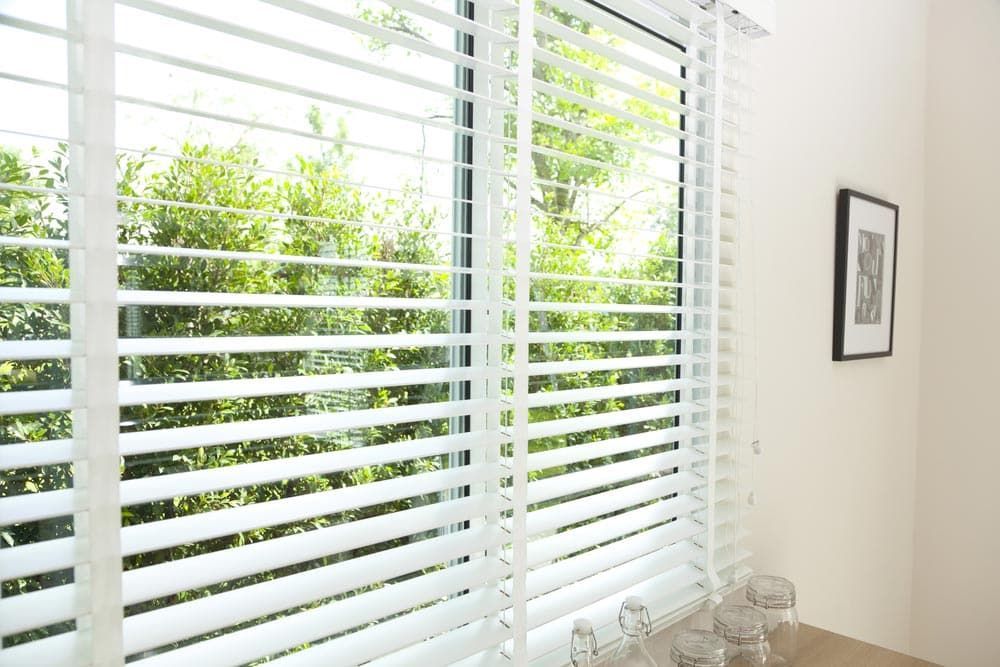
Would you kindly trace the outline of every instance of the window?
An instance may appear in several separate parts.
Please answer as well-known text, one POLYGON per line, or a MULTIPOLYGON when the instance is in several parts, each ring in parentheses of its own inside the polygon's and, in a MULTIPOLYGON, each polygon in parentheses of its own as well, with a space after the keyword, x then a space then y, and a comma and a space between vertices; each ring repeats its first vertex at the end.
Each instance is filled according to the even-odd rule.
POLYGON ((586 0, 542 0, 530 11, 502 1, 366 0, 328 5, 298 0, 245 1, 240 10, 186 0, 0 4, 0 95, 22 101, 0 112, 0 404, 1 658, 7 663, 107 660, 157 664, 561 663, 572 617, 590 615, 602 640, 612 635, 618 600, 643 593, 656 619, 664 621, 745 575, 737 545, 737 400, 731 294, 736 172, 728 154, 736 124, 720 92, 726 79, 712 64, 728 30, 715 30, 716 15, 684 0, 664 12, 630 0, 614 11, 586 0))

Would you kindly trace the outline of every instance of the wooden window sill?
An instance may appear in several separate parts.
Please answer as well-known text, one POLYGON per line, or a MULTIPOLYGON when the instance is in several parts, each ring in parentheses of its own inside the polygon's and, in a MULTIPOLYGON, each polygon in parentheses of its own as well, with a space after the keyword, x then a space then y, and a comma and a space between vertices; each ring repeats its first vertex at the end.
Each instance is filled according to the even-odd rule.
MULTIPOLYGON (((795 664, 799 667, 940 667, 933 663, 806 624, 800 623, 799 648, 795 664)), ((691 626, 687 618, 656 633, 647 640, 647 646, 658 665, 670 666, 670 647, 674 636, 679 630, 691 626)), ((727 597, 726 603, 745 604, 743 588, 727 597)))

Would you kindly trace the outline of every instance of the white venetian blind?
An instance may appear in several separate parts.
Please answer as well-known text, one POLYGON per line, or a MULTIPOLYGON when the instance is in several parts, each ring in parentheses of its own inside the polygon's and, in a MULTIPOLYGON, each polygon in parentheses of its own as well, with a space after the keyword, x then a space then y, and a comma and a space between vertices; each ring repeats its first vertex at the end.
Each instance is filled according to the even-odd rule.
POLYGON ((590 616, 602 643, 617 635, 618 604, 628 595, 642 595, 659 625, 745 577, 739 538, 752 401, 741 255, 746 217, 741 191, 748 31, 723 8, 687 0, 541 0, 530 4, 501 0, 246 0, 238 4, 171 0, 5 2, 0 8, 0 98, 20 102, 0 109, 0 664, 185 664, 564 664, 572 618, 590 616))
POLYGON ((531 59, 530 77, 521 68, 517 157, 520 213, 514 234, 515 405, 515 460, 522 457, 528 483, 514 503, 515 543, 519 527, 527 540, 523 563, 515 560, 514 607, 525 604, 523 635, 515 624, 514 653, 521 638, 527 659, 538 664, 563 664, 571 619, 584 615, 595 623, 600 641, 618 634, 617 611, 626 595, 642 595, 656 621, 663 623, 744 574, 738 567, 747 554, 736 549, 739 500, 735 484, 736 458, 734 265, 736 242, 734 131, 737 117, 724 63, 739 61, 735 49, 723 60, 725 30, 716 30, 714 13, 688 2, 659 3, 621 2, 606 6, 584 0, 544 0, 519 12, 520 61, 531 59), (530 84, 530 105, 523 100, 530 84))
MULTIPOLYGON (((474 89, 507 71, 475 55, 467 16, 419 2, 406 9, 369 1, 330 8, 297 1, 248 2, 237 17, 224 7, 126 0, 114 6, 114 70, 104 70, 114 96, 118 215, 102 222, 117 235, 117 339, 121 474, 121 654, 145 664, 240 664, 273 657, 279 662, 366 662, 445 633, 454 659, 497 645, 509 634, 497 615, 507 602, 497 583, 510 569, 497 555, 506 538, 499 524, 498 364, 488 362, 484 221, 474 222, 471 207, 488 198, 488 171, 473 160, 491 136, 472 124, 504 110, 474 89)), ((66 658, 77 651, 66 633, 79 613, 75 585, 40 576, 81 562, 69 538, 26 544, 27 523, 43 524, 81 509, 79 492, 42 488, 5 501, 3 520, 18 538, 5 555, 4 579, 37 582, 45 590, 5 597, 6 663, 37 655, 66 658)), ((71 388, 43 391, 37 380, 4 396, 4 413, 55 413, 75 406, 71 388)), ((3 447, 5 468, 70 462, 73 438, 3 447)), ((5 341, 6 357, 40 365, 73 349, 67 333, 51 344, 5 341)), ((65 318, 66 290, 5 289, 6 300, 65 318)), ((14 265, 31 269, 30 261, 57 261, 65 240, 43 251, 29 238, 9 240, 14 265)), ((4 195, 30 194, 38 211, 60 188, 39 186, 5 176, 4 195)), ((4 22, 28 41, 65 34, 11 17, 4 22)), ((44 214, 12 202, 37 227, 44 214)))

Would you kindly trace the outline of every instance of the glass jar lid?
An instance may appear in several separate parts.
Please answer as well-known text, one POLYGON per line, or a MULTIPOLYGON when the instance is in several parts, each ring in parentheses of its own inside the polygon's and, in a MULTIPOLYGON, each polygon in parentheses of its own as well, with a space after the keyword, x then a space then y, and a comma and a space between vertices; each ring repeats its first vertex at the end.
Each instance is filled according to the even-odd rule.
POLYGON ((796 603, 796 594, 794 584, 787 579, 781 577, 766 575, 755 575, 750 578, 746 587, 746 599, 755 606, 767 609, 786 609, 794 607, 796 603))
POLYGON ((745 645, 763 643, 767 638, 767 619, 763 612, 750 606, 742 605, 725 605, 716 609, 714 616, 714 632, 728 642, 737 645, 745 645))
POLYGON ((628 596, 624 604, 624 608, 633 611, 640 611, 643 609, 644 605, 643 599, 639 596, 628 596))
POLYGON ((711 632, 699 630, 683 630, 674 637, 670 653, 671 660, 681 667, 724 667, 726 663, 726 644, 720 637, 711 632))

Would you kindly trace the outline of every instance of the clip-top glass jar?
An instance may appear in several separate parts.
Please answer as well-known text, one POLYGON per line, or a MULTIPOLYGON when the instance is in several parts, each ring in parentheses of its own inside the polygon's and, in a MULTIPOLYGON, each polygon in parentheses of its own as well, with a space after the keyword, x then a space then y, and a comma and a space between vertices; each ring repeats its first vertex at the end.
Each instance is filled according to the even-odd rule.
POLYGON ((721 638, 712 632, 701 630, 690 630, 683 630, 676 635, 672 643, 670 654, 672 664, 678 667, 725 667, 727 663, 726 642, 721 638))
POLYGON ((746 599, 756 608, 760 609, 767 617, 768 625, 768 637, 774 663, 786 665, 794 664, 797 650, 799 623, 796 607, 796 594, 794 585, 788 580, 781 577, 765 575, 755 575, 749 579, 746 589, 746 599))
POLYGON ((571 666, 576 667, 591 667, 595 664, 594 660, 598 655, 597 643, 592 624, 587 618, 574 619, 570 648, 571 666))
POLYGON ((754 607, 741 605, 723 605, 716 609, 714 617, 714 633, 725 640, 727 644, 728 665, 742 667, 759 667, 772 665, 767 637, 767 620, 765 615, 754 607))
POLYGON ((609 667, 657 667, 656 663, 645 646, 643 636, 648 636, 651 632, 652 626, 648 611, 640 597, 636 596, 630 596, 622 604, 619 614, 619 621, 623 634, 622 640, 612 655, 608 663, 609 667))

